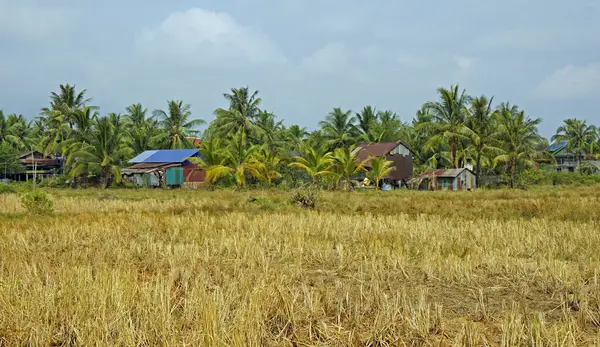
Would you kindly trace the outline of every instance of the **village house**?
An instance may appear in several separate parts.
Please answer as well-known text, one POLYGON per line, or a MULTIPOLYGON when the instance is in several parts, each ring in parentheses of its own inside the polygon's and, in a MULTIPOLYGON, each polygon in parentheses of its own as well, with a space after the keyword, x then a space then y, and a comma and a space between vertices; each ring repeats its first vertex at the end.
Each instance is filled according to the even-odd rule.
POLYGON ((394 169, 383 180, 391 184, 395 187, 407 186, 407 182, 413 176, 413 160, 411 151, 406 145, 399 141, 397 142, 361 143, 356 148, 353 153, 357 155, 357 160, 360 162, 366 162, 365 166, 367 170, 370 168, 369 161, 370 157, 378 157, 385 156, 387 160, 392 161, 394 169))
POLYGON ((414 186, 413 188, 420 190, 451 190, 455 191, 462 190, 474 190, 477 186, 476 174, 468 168, 459 168, 457 169, 446 169, 428 170, 415 177, 412 182, 414 186))
POLYGON ((600 160, 589 154, 581 153, 579 159, 577 154, 574 151, 567 148, 567 141, 563 141, 552 144, 547 150, 552 153, 556 161, 556 164, 550 166, 552 171, 561 172, 576 172, 578 169, 578 162, 580 162, 582 166, 584 165, 591 168, 596 168, 593 170, 600 173, 600 160))
POLYGON ((57 157, 48 156, 38 151, 30 151, 28 152, 24 152, 19 155, 18 159, 23 168, 20 172, 15 172, 4 175, 6 179, 14 181, 28 181, 34 179, 38 181, 46 178, 55 176, 61 173, 63 160, 57 157))
POLYGON ((122 170, 122 174, 125 180, 130 182, 140 187, 179 187, 185 185, 194 185, 203 182, 205 178, 205 172, 196 164, 190 161, 189 158, 201 156, 197 149, 181 149, 179 150, 151 150, 145 151, 129 161, 133 165, 122 170))

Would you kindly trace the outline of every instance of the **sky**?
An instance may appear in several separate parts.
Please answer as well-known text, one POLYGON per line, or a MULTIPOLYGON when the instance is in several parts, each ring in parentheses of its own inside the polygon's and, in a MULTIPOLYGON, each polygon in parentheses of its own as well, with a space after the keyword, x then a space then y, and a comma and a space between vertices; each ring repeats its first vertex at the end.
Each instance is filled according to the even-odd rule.
POLYGON ((126 1, 58 0, 0 0, 0 108, 6 113, 20 113, 30 118, 38 115, 40 108, 48 105, 48 95, 62 84, 75 84, 78 89, 85 89, 102 113, 123 112, 127 105, 140 102, 150 110, 165 107, 168 99, 182 100, 191 105, 193 117, 209 121, 214 119, 213 109, 228 106, 223 96, 230 88, 246 86, 261 93, 263 108, 274 113, 287 124, 299 124, 312 130, 335 106, 359 112, 365 104, 395 111, 403 121, 411 121, 423 102, 436 99, 436 88, 458 84, 470 94, 492 96, 496 102, 508 101, 521 107, 532 117, 542 117, 541 134, 551 136, 564 118, 580 118, 600 126, 600 19, 600 0, 510 0, 496 1, 466 0, 379 1, 349 0, 130 0, 126 1))

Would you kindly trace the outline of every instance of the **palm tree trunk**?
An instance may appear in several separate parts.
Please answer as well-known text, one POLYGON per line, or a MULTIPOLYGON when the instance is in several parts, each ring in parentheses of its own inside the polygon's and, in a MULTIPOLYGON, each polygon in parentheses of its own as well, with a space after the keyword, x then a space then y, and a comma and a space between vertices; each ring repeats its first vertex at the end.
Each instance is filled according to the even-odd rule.
POLYGON ((514 188, 514 184, 516 175, 516 160, 511 160, 510 177, 510 187, 511 189, 514 188))
POLYGON ((453 168, 457 168, 456 157, 456 144, 454 139, 451 139, 450 142, 450 150, 451 154, 452 166, 453 168))
POLYGON ((477 155, 476 164, 476 184, 479 188, 481 169, 481 151, 478 151, 477 155))

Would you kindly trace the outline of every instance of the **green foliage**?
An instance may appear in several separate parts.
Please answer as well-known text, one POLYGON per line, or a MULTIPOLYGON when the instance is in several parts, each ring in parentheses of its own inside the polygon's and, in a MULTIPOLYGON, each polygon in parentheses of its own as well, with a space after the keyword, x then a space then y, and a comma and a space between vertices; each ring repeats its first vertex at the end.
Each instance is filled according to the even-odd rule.
POLYGON ((16 189, 10 184, 0 183, 0 195, 5 194, 12 194, 16 193, 16 189))
POLYGON ((192 144, 186 137, 194 136, 199 132, 194 129, 203 124, 205 121, 198 119, 191 119, 191 106, 180 101, 173 100, 168 102, 168 111, 155 110, 152 115, 159 120, 159 125, 163 130, 159 136, 158 143, 163 148, 177 149, 188 148, 193 148, 192 144))
POLYGON ((531 185, 543 183, 548 175, 539 169, 533 168, 529 168, 524 170, 523 170, 519 176, 518 181, 518 185, 522 187, 526 187, 531 185))
POLYGON ((577 173, 563 172, 553 172, 547 174, 546 178, 543 183, 557 185, 587 185, 591 184, 600 183, 600 175, 595 174, 591 175, 577 173))
POLYGON ((36 215, 47 215, 53 213, 53 203, 51 199, 43 192, 39 190, 32 190, 32 191, 25 193, 21 197, 21 203, 23 207, 29 214, 36 215))
POLYGON ((40 182, 39 183, 39 187, 57 188, 66 187, 68 186, 67 182, 69 181, 69 177, 66 175, 59 175, 61 176, 52 177, 45 179, 40 182))
POLYGON ((0 142, 0 177, 4 177, 5 171, 7 175, 8 174, 16 173, 22 171, 23 168, 20 163, 18 157, 19 151, 13 146, 8 142, 0 142))
POLYGON ((381 180, 396 168, 392 166, 393 162, 387 160, 385 156, 382 155, 381 157, 371 157, 369 160, 369 165, 370 167, 367 172, 367 176, 374 184, 377 190, 379 190, 379 184, 381 180))
MULTIPOLYGON (((41 110, 41 116, 28 122, 22 115, 0 113, 0 177, 5 166, 7 174, 21 170, 16 154, 25 151, 36 150, 48 155, 68 158, 61 169, 79 186, 98 185, 104 187, 119 185, 120 170, 132 156, 150 149, 199 147, 203 159, 192 159, 206 173, 207 187, 234 186, 238 187, 275 186, 292 189, 306 184, 332 188, 364 171, 364 163, 359 163, 353 150, 361 142, 401 142, 411 149, 415 173, 423 170, 456 167, 471 163, 478 176, 503 176, 510 187, 552 183, 545 173, 541 179, 535 170, 541 165, 556 163, 553 154, 548 152, 549 142, 538 134, 539 119, 530 118, 524 111, 509 103, 493 104, 494 98, 483 95, 473 98, 457 85, 438 89, 437 100, 425 102, 410 122, 403 122, 395 112, 368 105, 356 112, 340 107, 333 108, 319 124, 319 128, 310 131, 298 125, 285 126, 275 114, 263 108, 259 92, 245 87, 232 89, 223 95, 228 106, 214 110, 216 118, 201 135, 199 145, 189 139, 199 135, 198 127, 205 122, 194 118, 189 105, 177 100, 168 101, 166 110, 156 110, 151 114, 139 103, 128 105, 123 116, 118 113, 100 114, 99 108, 91 105, 85 89, 80 91, 70 84, 59 86, 59 91, 50 94, 50 106, 41 110)), ((578 168, 585 174, 595 173, 595 168, 586 166, 584 159, 600 158, 600 133, 598 128, 578 119, 566 119, 552 140, 568 141, 567 150, 577 154, 578 168)), ((382 178, 387 169, 384 164, 378 174, 372 168, 369 174, 375 182, 382 178)), ((41 184, 52 187, 62 186, 65 179, 52 179, 41 184)))

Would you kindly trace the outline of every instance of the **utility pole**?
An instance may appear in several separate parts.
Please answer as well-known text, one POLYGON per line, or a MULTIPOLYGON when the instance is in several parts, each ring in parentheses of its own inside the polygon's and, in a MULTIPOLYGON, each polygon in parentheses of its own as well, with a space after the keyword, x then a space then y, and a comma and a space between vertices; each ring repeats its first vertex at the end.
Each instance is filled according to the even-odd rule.
POLYGON ((37 163, 34 159, 34 165, 33 182, 33 186, 34 190, 36 186, 37 174, 36 176, 37 167, 37 163))

